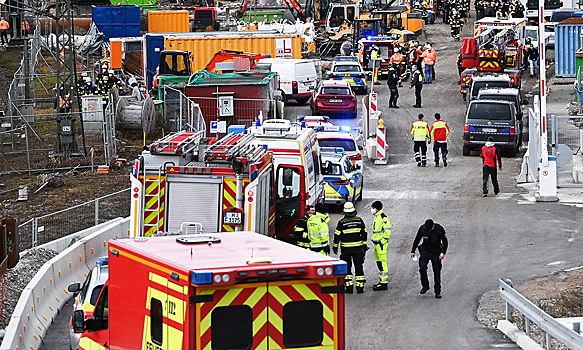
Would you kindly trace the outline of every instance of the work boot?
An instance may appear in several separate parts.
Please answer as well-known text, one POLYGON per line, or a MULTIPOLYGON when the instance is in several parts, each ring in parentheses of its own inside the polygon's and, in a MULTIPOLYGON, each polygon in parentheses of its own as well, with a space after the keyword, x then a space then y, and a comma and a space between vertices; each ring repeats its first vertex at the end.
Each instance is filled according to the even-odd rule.
POLYGON ((444 167, 447 167, 447 159, 445 158, 443 158, 443 163, 444 167))
POLYGON ((417 162, 417 166, 420 167, 421 166, 421 162, 417 162))
POLYGON ((420 294, 426 294, 426 293, 429 289, 430 288, 426 288, 424 287, 420 290, 420 294))
POLYGON ((357 294, 361 294, 364 293, 364 288, 362 287, 356 287, 357 294))
POLYGON ((436 293, 435 296, 435 298, 439 298, 438 299, 442 298, 442 297, 440 293, 436 293))
POLYGON ((345 293, 350 294, 354 293, 353 292, 353 286, 346 286, 345 289, 345 293))
POLYGON ((435 167, 439 167, 439 161, 435 161, 435 167))
POLYGON ((422 166, 421 164, 422 167, 426 167, 426 162, 422 162, 422 166))
POLYGON ((376 291, 388 290, 388 284, 386 283, 380 283, 378 284, 373 286, 373 290, 376 291))

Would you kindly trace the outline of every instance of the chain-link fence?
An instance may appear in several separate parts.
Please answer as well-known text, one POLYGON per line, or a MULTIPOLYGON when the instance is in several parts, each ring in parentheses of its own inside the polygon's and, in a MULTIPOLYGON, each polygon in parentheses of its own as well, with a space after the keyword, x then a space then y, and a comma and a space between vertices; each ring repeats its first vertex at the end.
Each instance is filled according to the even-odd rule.
POLYGON ((206 127, 200 106, 191 99, 185 96, 181 91, 166 85, 163 87, 164 91, 164 107, 164 118, 165 128, 170 132, 176 132, 181 130, 185 127, 199 131, 205 130, 206 127))
POLYGON ((557 186, 562 187, 583 187, 583 184, 574 183, 573 175, 573 167, 572 156, 578 152, 581 146, 580 143, 580 131, 583 127, 583 116, 558 116, 552 115, 552 154, 557 157, 557 186))
POLYGON ((87 228, 107 221, 117 217, 127 217, 130 213, 130 192, 128 188, 93 200, 82 204, 40 217, 36 217, 20 225, 19 226, 20 251, 58 239, 87 228))

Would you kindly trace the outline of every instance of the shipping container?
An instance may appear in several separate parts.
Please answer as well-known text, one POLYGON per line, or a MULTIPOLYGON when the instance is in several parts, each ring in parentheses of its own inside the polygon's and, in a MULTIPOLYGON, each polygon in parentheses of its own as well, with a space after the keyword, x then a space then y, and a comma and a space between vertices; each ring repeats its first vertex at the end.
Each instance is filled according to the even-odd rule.
POLYGON ((136 6, 92 6, 92 15, 93 21, 101 32, 105 35, 106 39, 113 37, 131 37, 140 36, 140 8, 136 6))
POLYGON ((576 68, 576 57, 575 53, 581 48, 581 33, 583 29, 583 18, 569 18, 555 26, 555 60, 556 64, 555 73, 556 77, 575 77, 577 73, 576 68))
POLYGON ((150 7, 154 6, 157 9, 159 5, 156 4, 158 0, 110 0, 112 5, 118 6, 123 5, 127 6, 136 5, 143 9, 146 7, 150 7))
POLYGON ((190 32, 189 17, 189 11, 185 10, 179 11, 148 11, 148 33, 165 33, 186 32, 190 32))
POLYGON ((164 50, 181 50, 191 52, 192 71, 195 72, 205 68, 216 52, 224 49, 242 51, 250 53, 269 54, 273 57, 290 58, 301 58, 301 37, 297 35, 265 34, 258 34, 254 32, 235 33, 234 35, 216 34, 209 35, 208 31, 207 35, 171 36, 164 36, 164 50))
POLYGON ((147 89, 150 90, 153 84, 153 79, 156 74, 156 70, 159 64, 160 60, 160 53, 164 48, 164 36, 159 34, 146 34, 145 44, 146 48, 145 51, 146 55, 144 62, 145 63, 144 72, 146 76, 146 81, 147 89))

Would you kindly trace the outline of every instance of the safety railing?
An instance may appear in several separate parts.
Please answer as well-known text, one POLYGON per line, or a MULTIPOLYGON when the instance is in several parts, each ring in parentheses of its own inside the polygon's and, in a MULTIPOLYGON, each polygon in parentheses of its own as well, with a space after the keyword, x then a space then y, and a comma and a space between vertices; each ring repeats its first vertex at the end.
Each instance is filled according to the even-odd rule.
POLYGON ((504 279, 499 279, 500 296, 506 301, 506 320, 512 322, 513 320, 513 309, 524 315, 524 318, 526 335, 529 335, 531 322, 535 324, 546 333, 546 349, 551 350, 551 337, 573 349, 583 349, 583 337, 571 329, 564 325, 542 310, 529 300, 514 289, 510 280, 504 279))

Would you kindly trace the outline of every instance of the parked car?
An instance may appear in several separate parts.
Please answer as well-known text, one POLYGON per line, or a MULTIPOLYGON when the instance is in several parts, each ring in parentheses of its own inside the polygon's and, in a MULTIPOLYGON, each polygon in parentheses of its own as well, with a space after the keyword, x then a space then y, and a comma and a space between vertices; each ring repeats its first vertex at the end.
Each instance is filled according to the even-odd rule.
POLYGON ((510 77, 506 74, 487 74, 485 75, 480 75, 472 77, 469 86, 468 93, 468 97, 465 101, 468 103, 477 98, 480 89, 487 88, 493 88, 497 87, 504 88, 508 88, 512 87, 512 83, 510 77))
POLYGON ((366 79, 366 74, 359 62, 357 56, 336 56, 333 61, 328 74, 328 79, 335 80, 341 80, 349 82, 354 93, 366 94, 368 90, 366 79))
POLYGON ((345 128, 337 126, 327 127, 315 128, 316 132, 316 136, 320 147, 333 148, 342 148, 350 159, 362 169, 363 167, 363 161, 361 151, 360 153, 361 147, 359 147, 354 137, 350 132, 350 128, 345 128))
POLYGON ((327 80, 319 83, 318 87, 312 93, 312 100, 310 106, 313 115, 331 115, 335 114, 342 115, 347 115, 355 119, 357 115, 357 99, 348 82, 340 80, 327 80))
POLYGON ((298 104, 303 104, 307 103, 311 96, 311 92, 316 88, 318 78, 314 64, 311 60, 303 59, 263 58, 259 62, 263 67, 269 63, 271 72, 276 72, 279 77, 279 87, 282 93, 282 98, 285 104, 291 99, 295 99, 298 104))
POLYGON ((330 118, 327 116, 297 116, 296 119, 298 123, 302 126, 310 128, 320 127, 333 128, 335 127, 334 124, 330 122, 330 118))
POLYGON ((362 199, 363 177, 360 166, 351 161, 342 148, 322 147, 321 149, 322 173, 325 184, 325 194, 324 203, 329 204, 342 205, 346 202, 354 202, 362 199))
MULTIPOLYGON (((78 293, 75 298, 73 311, 80 310, 84 311, 84 317, 86 320, 91 318, 97 301, 102 289, 108 278, 108 257, 99 257, 96 264, 89 273, 83 285, 77 282, 68 286, 68 291, 74 293, 78 293)), ((79 347, 79 342, 81 337, 81 333, 74 333, 72 325, 72 319, 71 317, 69 335, 70 333, 70 350, 77 350, 79 347)))
POLYGON ((508 151, 509 156, 514 157, 517 153, 522 135, 520 122, 517 115, 517 109, 514 102, 498 100, 475 100, 470 102, 466 112, 466 118, 464 127, 463 142, 463 156, 469 156, 472 149, 480 149, 486 142, 489 137, 493 137, 496 145, 499 149, 508 151))
POLYGON ((529 101, 521 99, 520 91, 515 88, 482 88, 478 93, 477 100, 502 100, 507 101, 514 102, 517 110, 517 115, 522 124, 523 116, 522 106, 527 105, 529 101))

